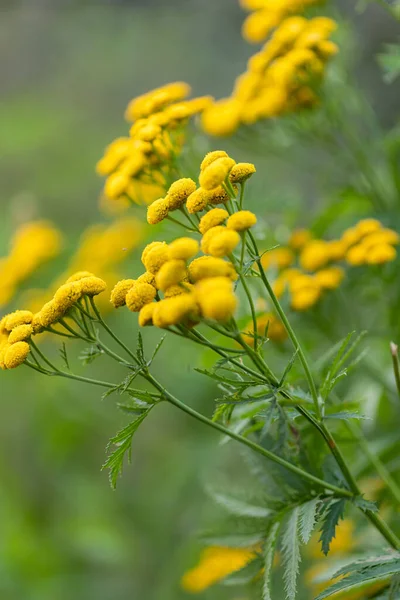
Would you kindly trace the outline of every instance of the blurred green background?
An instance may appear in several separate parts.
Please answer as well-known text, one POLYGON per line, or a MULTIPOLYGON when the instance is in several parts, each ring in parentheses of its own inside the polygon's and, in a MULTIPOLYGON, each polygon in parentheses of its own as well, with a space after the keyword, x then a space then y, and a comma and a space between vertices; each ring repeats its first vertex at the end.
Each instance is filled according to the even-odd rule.
MULTIPOLYGON (((195 561, 201 545, 195 536, 213 507, 203 490, 203 482, 215 467, 216 437, 168 407, 159 407, 140 430, 134 442, 132 465, 127 467, 115 493, 109 487, 106 473, 100 471, 107 441, 128 419, 116 410, 113 395, 101 402, 98 390, 63 380, 50 380, 22 369, 0 376, 0 596, 6 600, 121 599, 171 600, 188 597, 179 588, 179 576, 195 561)), ((200 0, 161 2, 36 2, 0 2, 0 68, 1 80, 0 117, 1 190, 0 255, 6 254, 11 233, 20 222, 30 218, 49 218, 62 228, 68 240, 64 255, 35 275, 34 282, 44 287, 63 266, 84 226, 104 219, 97 210, 101 182, 93 168, 107 142, 126 131, 122 115, 129 98, 174 79, 191 82, 195 94, 228 95, 235 76, 244 70, 246 60, 253 50, 239 37, 243 14, 235 0, 200 0)), ((396 35, 396 27, 382 10, 372 5, 362 16, 354 12, 354 2, 330 3, 331 13, 342 9, 347 28, 354 28, 352 71, 358 85, 365 90, 385 129, 396 120, 396 86, 384 88, 374 56, 396 35)), ((274 211, 274 223, 295 221, 299 206, 319 200, 320 186, 314 186, 315 149, 292 148, 274 157, 273 146, 267 157, 258 157, 272 183, 268 192, 268 207, 258 203, 260 212, 274 211), (287 214, 284 218, 279 213, 282 197, 287 214)), ((209 413, 212 409, 212 389, 205 379, 189 370, 201 362, 196 350, 170 341, 155 366, 161 379, 184 399, 209 413)), ((121 315, 112 323, 132 345, 137 340, 133 317, 121 315)), ((119 381, 114 366, 105 361, 90 368, 104 379, 119 381)), ((210 599, 239 598, 231 589, 214 588, 202 596, 210 599)), ((151 332, 146 337, 149 346, 156 343, 159 334, 151 332)), ((255 193, 265 190, 265 181, 260 181, 255 193)), ((212 149, 225 142, 211 141, 212 149)))

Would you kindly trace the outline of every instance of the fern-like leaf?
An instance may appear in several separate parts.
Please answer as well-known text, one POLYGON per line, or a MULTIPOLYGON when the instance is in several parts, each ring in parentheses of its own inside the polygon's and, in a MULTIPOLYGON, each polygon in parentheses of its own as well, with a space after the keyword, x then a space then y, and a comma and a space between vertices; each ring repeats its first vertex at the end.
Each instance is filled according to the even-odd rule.
POLYGON ((299 564, 301 559, 299 537, 298 533, 299 529, 300 508, 298 506, 294 508, 286 522, 282 538, 282 548, 284 571, 284 579, 286 596, 287 600, 295 600, 297 587, 297 578, 299 571, 299 564))

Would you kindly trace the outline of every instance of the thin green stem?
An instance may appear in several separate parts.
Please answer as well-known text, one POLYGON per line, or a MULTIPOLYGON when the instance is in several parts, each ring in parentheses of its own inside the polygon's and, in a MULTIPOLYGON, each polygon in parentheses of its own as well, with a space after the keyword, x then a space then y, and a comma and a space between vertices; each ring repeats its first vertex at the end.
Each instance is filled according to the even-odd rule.
POLYGON ((239 206, 239 210, 241 210, 243 206, 244 196, 245 186, 245 182, 244 182, 240 184, 240 191, 239 206))
POLYGON ((397 344, 396 344, 392 342, 390 344, 390 349, 392 357, 393 367, 394 376, 396 384, 396 387, 400 398, 400 370, 399 363, 398 348, 397 344))
POLYGON ((255 259, 260 271, 261 278, 276 309, 294 346, 297 351, 305 373, 313 400, 318 419, 321 420, 321 411, 319 403, 318 394, 314 379, 311 372, 307 359, 298 339, 286 316, 286 315, 277 298, 267 278, 259 256, 257 245, 251 231, 248 232, 254 246, 256 253, 255 259))
POLYGON ((324 489, 332 491, 342 497, 352 498, 352 492, 324 481, 317 477, 312 475, 286 460, 253 442, 205 416, 183 403, 165 389, 152 375, 148 374, 147 378, 150 383, 172 404, 189 415, 219 432, 243 444, 272 461, 278 464, 313 484, 324 489))
POLYGON ((198 232, 197 228, 192 229, 194 228, 189 227, 177 219, 169 215, 165 218, 168 220, 182 227, 186 230, 192 231, 197 233, 198 232))
POLYGON ((31 337, 30 344, 30 345, 40 357, 49 367, 55 371, 57 371, 58 370, 41 351, 31 337))

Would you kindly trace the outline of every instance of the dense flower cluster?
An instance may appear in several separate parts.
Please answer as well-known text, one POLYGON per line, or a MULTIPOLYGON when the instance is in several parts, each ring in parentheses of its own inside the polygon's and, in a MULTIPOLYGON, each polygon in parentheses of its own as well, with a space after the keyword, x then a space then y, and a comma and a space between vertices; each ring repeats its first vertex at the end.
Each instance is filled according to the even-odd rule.
POLYGON ((3 317, 0 321, 0 369, 12 369, 22 364, 26 359, 30 351, 30 343, 31 336, 39 334, 57 323, 67 315, 71 308, 75 306, 84 296, 95 296, 103 292, 106 288, 106 282, 89 272, 84 271, 75 273, 57 289, 52 299, 44 304, 38 312, 34 313, 28 310, 17 310, 3 317))
POLYGON ((119 264, 123 262, 138 245, 142 238, 143 230, 142 224, 135 217, 117 219, 110 224, 102 224, 92 225, 83 233, 78 247, 71 259, 67 268, 46 290, 33 289, 28 291, 22 301, 33 311, 38 310, 48 296, 50 290, 54 292, 69 276, 78 271, 86 271, 93 272, 106 281, 108 286, 113 286, 120 277, 118 270, 119 264))
POLYGON ((202 114, 202 126, 209 135, 224 136, 233 134, 240 124, 249 125, 261 120, 287 113, 302 107, 313 106, 316 102, 315 85, 323 76, 327 60, 338 52, 336 44, 329 39, 330 35, 336 28, 336 23, 331 19, 324 17, 318 17, 307 19, 301 16, 291 16, 281 21, 288 12, 292 13, 306 2, 276 2, 277 11, 269 4, 251 14, 245 22, 244 33, 247 40, 258 42, 264 40, 271 28, 279 25, 267 43, 249 59, 246 72, 238 77, 230 97, 212 103, 202 114))
POLYGON ((23 225, 17 230, 12 240, 9 255, 0 260, 0 307, 6 305, 12 298, 20 283, 24 281, 45 262, 55 257, 59 252, 61 247, 62 241, 61 233, 50 223, 45 221, 34 221, 23 225))
POLYGON ((129 132, 130 136, 117 138, 107 147, 103 156, 97 164, 97 173, 107 177, 104 190, 105 196, 113 201, 127 200, 127 202, 146 203, 153 201, 168 184, 175 173, 176 160, 180 153, 185 139, 185 129, 190 118, 202 112, 211 102, 211 97, 201 97, 187 100, 191 88, 184 82, 176 82, 161 87, 135 98, 130 102, 126 110, 125 117, 132 124, 129 132))
POLYGON ((265 269, 278 274, 273 285, 276 296, 282 297, 287 290, 290 295, 291 308, 295 310, 306 310, 312 307, 321 297, 325 291, 336 289, 340 284, 345 276, 345 266, 380 265, 393 260, 397 256, 395 247, 400 241, 399 235, 393 230, 386 228, 376 219, 363 219, 354 226, 346 230, 340 239, 332 240, 312 239, 311 233, 306 230, 300 230, 293 232, 287 247, 279 247, 265 253, 262 258, 262 263, 265 269))

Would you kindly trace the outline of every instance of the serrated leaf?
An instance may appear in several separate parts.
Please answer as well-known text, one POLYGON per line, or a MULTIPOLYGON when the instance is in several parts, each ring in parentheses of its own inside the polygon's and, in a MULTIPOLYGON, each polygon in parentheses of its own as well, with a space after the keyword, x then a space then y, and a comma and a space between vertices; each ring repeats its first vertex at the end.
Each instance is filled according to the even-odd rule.
POLYGON ((296 349, 287 365, 286 366, 283 373, 280 381, 278 385, 279 388, 282 387, 287 377, 290 372, 297 357, 298 353, 298 349, 296 349))
POLYGON ((329 368, 323 383, 320 389, 320 394, 323 400, 325 400, 333 388, 340 379, 347 375, 347 370, 342 368, 345 363, 354 351, 364 336, 366 332, 362 332, 352 341, 353 336, 355 332, 351 332, 343 339, 329 368))
MULTIPOLYGON (((151 364, 161 348, 165 340, 166 336, 166 334, 164 334, 156 346, 154 350, 150 360, 150 364, 151 364)), ((148 366, 150 366, 149 364, 148 366)))
MULTIPOLYGON (((389 581, 392 576, 400 574, 400 559, 397 557, 391 560, 381 561, 368 564, 364 562, 357 568, 346 577, 337 582, 321 593, 315 600, 322 600, 331 596, 340 591, 354 591, 363 587, 370 583, 384 582, 389 581)), ((334 574, 334 578, 341 576, 346 567, 334 574)), ((357 563, 352 564, 357 566, 357 563)))
POLYGON ((324 418, 334 420, 334 419, 339 420, 343 420, 356 419, 360 420, 365 419, 369 419, 371 418, 360 414, 356 412, 348 411, 343 411, 337 413, 325 414, 324 418))
POLYGON ((146 362, 144 354, 144 350, 143 339, 141 332, 139 330, 138 334, 137 345, 137 350, 136 354, 139 361, 142 366, 146 366, 146 362))
POLYGON ((362 496, 357 496, 352 499, 353 504, 363 511, 371 511, 375 513, 378 512, 378 507, 376 503, 372 501, 370 501, 366 499, 362 496))
POLYGON ((278 537, 279 530, 281 523, 278 521, 271 525, 265 542, 264 553, 264 575, 262 595, 262 600, 272 600, 270 589, 270 583, 271 575, 275 553, 278 537))
POLYGON ((85 349, 80 353, 79 358, 84 365, 87 365, 92 363, 95 359, 103 354, 103 352, 101 348, 97 346, 89 346, 91 347, 85 349))
POLYGON ((343 518, 346 500, 344 499, 340 499, 331 502, 325 511, 323 517, 323 521, 321 529, 321 535, 319 540, 321 543, 322 552, 326 555, 329 553, 330 545, 333 538, 335 538, 336 532, 336 528, 339 522, 343 518))
POLYGON ((265 519, 271 514, 271 510, 268 508, 254 505, 250 503, 217 491, 208 488, 208 492, 214 501, 228 512, 234 515, 242 517, 260 518, 265 519))
POLYGON ((150 407, 115 435, 109 442, 106 450, 109 451, 113 446, 117 447, 109 455, 106 461, 102 467, 102 469, 109 468, 109 478, 112 488, 115 489, 118 478, 122 471, 125 455, 128 455, 128 461, 130 461, 131 455, 131 446, 133 437, 140 425, 148 415, 152 407, 150 407))
POLYGON ((286 596, 287 600, 295 600, 297 587, 297 578, 299 571, 299 566, 301 558, 300 552, 299 535, 298 537, 300 511, 299 507, 295 507, 287 520, 283 526, 284 528, 282 539, 282 549, 284 572, 284 579, 286 596))
POLYGON ((313 531, 317 522, 318 510, 320 503, 320 499, 321 498, 317 497, 303 504, 300 508, 300 537, 303 543, 306 544, 308 543, 311 537, 313 531))

